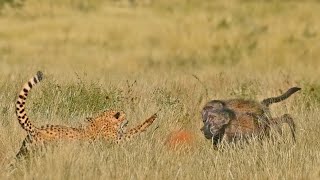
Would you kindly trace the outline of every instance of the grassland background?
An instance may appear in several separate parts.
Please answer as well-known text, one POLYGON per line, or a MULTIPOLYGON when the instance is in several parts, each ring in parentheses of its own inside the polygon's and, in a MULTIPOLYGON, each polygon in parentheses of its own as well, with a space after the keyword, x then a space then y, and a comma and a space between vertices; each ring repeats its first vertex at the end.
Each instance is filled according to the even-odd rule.
POLYGON ((32 158, 30 162, 20 162, 14 172, 1 168, 0 179, 320 179, 320 120, 319 115, 320 93, 320 44, 320 1, 286 1, 214 0, 210 1, 180 0, 103 1, 99 0, 27 0, 21 3, 10 5, 1 3, 0 28, 0 166, 5 167, 14 157, 26 133, 19 126, 14 114, 14 102, 22 84, 38 70, 45 72, 45 80, 31 92, 27 105, 30 118, 36 125, 51 124, 78 125, 84 122, 85 117, 92 116, 108 108, 124 109, 130 122, 128 126, 133 126, 149 116, 160 108, 162 109, 156 122, 147 132, 130 142, 120 145, 97 142, 92 144, 80 143, 62 144, 32 158), (275 142, 266 139, 262 144, 255 141, 244 147, 227 148, 223 151, 215 151, 200 133, 201 121, 199 113, 202 105, 208 100, 235 97, 261 99, 279 94, 291 86, 300 86, 304 90, 286 101, 272 106, 273 116, 289 113, 294 117, 297 124, 297 143, 293 145, 287 132, 282 139, 275 142), (174 151, 168 150, 163 144, 170 132, 180 128, 190 130, 195 135, 195 143, 191 148, 174 151), (196 75, 206 84, 204 88, 192 75, 196 75))

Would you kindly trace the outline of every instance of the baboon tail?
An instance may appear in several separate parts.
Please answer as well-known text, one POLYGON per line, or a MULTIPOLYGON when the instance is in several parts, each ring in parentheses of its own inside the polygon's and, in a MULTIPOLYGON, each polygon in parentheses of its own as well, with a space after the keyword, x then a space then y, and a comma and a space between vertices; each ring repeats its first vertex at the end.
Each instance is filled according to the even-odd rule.
POLYGON ((276 103, 282 101, 286 99, 296 92, 302 89, 298 87, 293 87, 288 90, 288 91, 281 95, 280 96, 268 98, 263 100, 261 103, 262 104, 268 107, 271 104, 276 103))

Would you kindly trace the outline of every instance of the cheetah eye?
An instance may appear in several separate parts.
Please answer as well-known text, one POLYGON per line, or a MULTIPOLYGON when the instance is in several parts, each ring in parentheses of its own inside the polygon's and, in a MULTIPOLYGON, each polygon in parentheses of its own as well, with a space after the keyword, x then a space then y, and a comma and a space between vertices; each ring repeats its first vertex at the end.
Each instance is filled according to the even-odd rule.
POLYGON ((117 119, 119 119, 120 115, 120 112, 118 112, 113 116, 117 119))

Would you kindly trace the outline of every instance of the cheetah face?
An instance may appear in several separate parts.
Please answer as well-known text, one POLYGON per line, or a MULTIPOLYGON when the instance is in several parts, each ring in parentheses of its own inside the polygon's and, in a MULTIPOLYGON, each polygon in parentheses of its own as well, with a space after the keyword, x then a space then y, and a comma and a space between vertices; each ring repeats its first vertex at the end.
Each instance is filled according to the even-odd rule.
POLYGON ((109 122, 105 122, 108 123, 112 122, 111 123, 115 129, 117 129, 121 126, 126 123, 126 114, 122 111, 110 111, 109 114, 109 118, 105 119, 109 122))

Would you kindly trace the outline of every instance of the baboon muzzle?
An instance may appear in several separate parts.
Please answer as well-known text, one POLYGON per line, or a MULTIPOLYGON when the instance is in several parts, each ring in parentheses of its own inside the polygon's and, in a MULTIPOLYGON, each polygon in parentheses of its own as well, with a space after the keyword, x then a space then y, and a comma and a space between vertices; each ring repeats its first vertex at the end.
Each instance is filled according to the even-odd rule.
POLYGON ((206 122, 202 128, 200 129, 203 133, 206 139, 210 139, 214 136, 210 129, 211 129, 211 124, 206 122))

